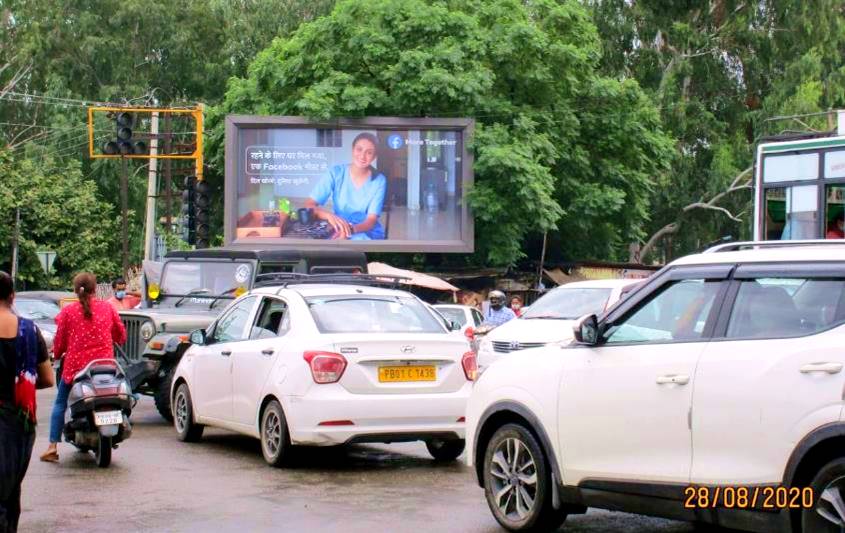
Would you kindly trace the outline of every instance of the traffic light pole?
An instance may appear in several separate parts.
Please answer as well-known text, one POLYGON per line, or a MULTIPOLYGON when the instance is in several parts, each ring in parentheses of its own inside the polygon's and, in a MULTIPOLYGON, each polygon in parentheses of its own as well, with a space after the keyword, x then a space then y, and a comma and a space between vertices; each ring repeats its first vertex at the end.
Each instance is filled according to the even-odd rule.
POLYGON ((128 184, 128 172, 127 159, 121 156, 121 186, 120 190, 122 219, 122 273, 125 278, 129 268, 128 247, 128 184))
POLYGON ((150 152, 146 209, 145 242, 145 249, 144 258, 147 260, 152 260, 154 255, 155 245, 156 209, 157 179, 158 132, 159 120, 159 113, 153 112, 151 118, 151 129, 150 152))

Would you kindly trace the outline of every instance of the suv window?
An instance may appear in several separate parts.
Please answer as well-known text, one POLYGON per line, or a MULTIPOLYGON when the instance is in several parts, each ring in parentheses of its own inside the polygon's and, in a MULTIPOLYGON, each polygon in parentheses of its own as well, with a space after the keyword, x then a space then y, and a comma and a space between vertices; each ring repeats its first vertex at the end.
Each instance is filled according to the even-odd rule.
POLYGON ((670 283, 624 319, 620 324, 614 324, 605 332, 604 337, 607 344, 622 343, 669 341, 680 340, 694 340, 702 337, 707 319, 721 283, 717 281, 700 279, 688 279, 670 283))
POLYGON ((284 301, 274 298, 265 298, 250 333, 250 339, 259 339, 276 337, 286 328, 287 318, 287 306, 284 301))
POLYGON ((240 341, 245 339, 245 328, 251 311, 256 299, 254 296, 250 296, 234 305, 218 322, 212 334, 212 339, 216 343, 240 341))
POLYGON ((728 325, 727 338, 770 338, 808 335, 828 328, 843 319, 842 301, 845 288, 845 279, 783 278, 758 278, 741 281, 728 325))

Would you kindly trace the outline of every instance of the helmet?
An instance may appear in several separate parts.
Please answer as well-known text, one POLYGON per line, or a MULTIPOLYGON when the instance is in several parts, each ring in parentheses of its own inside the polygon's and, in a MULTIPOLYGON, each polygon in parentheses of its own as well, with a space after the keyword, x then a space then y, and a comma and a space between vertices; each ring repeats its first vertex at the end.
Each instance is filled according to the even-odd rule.
POLYGON ((492 306, 501 306, 505 304, 506 296, 502 291, 498 290, 494 290, 489 293, 488 297, 492 306))

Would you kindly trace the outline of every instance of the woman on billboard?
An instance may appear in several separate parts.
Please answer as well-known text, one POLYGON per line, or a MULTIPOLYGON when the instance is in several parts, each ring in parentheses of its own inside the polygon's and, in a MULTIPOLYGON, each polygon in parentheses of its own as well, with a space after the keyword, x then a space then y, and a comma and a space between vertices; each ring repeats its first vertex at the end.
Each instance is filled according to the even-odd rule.
POLYGON ((387 181, 386 177, 371 165, 376 159, 378 140, 372 133, 361 133, 354 138, 352 145, 352 158, 351 163, 332 167, 327 175, 318 182, 305 204, 309 208, 313 208, 317 218, 324 220, 333 228, 335 239, 368 240, 379 240, 385 238, 385 232, 379 220, 383 207, 385 197, 387 181), (331 209, 322 207, 331 198, 331 209))

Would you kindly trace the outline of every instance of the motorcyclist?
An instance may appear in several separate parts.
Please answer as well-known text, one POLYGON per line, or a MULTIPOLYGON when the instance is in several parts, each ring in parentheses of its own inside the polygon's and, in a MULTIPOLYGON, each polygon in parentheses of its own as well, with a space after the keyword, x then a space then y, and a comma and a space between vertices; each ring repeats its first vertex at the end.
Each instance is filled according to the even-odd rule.
POLYGON ((488 296, 490 304, 485 315, 485 319, 482 325, 486 325, 496 327, 516 317, 513 311, 509 308, 505 306, 506 300, 506 295, 501 290, 492 290, 488 296))

